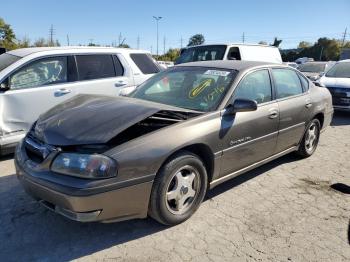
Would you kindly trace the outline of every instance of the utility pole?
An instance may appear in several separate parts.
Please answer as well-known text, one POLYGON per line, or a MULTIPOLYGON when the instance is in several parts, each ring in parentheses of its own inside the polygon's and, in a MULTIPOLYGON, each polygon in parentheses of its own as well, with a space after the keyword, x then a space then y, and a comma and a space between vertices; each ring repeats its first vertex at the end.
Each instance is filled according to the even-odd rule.
POLYGON ((158 44, 159 40, 159 27, 158 23, 159 25, 159 20, 163 18, 159 16, 154 16, 152 17, 156 20, 157 32, 157 57, 159 54, 158 44))
POLYGON ((163 42, 163 54, 165 54, 166 44, 166 38, 164 35, 163 42))
POLYGON ((70 46, 70 41, 68 33, 67 36, 67 45, 70 46))
POLYGON ((347 32, 347 28, 346 26, 344 33, 343 32, 342 44, 342 48, 344 46, 346 38, 347 32))
POLYGON ((55 33, 55 31, 52 24, 51 25, 51 26, 49 30, 49 37, 50 41, 49 46, 53 46, 53 36, 55 33))
POLYGON ((245 43, 245 33, 243 31, 242 38, 242 42, 245 43))
POLYGON ((141 48, 140 47, 140 37, 138 35, 137 40, 137 49, 141 48))
POLYGON ((150 48, 151 50, 151 56, 153 53, 153 48, 152 44, 150 48))
POLYGON ((89 45, 93 45, 93 40, 95 39, 90 38, 89 41, 89 45))
POLYGON ((182 50, 183 44, 183 39, 181 35, 180 44, 182 50))
POLYGON ((120 32, 118 40, 118 46, 122 45, 121 44, 122 39, 122 35, 120 32))

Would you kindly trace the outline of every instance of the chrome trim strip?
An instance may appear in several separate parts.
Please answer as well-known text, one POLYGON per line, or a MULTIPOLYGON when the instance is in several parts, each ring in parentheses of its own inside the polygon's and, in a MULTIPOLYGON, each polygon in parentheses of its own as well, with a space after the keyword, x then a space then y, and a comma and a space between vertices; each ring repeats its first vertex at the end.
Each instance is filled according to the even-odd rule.
POLYGON ((287 131, 294 128, 304 125, 304 127, 306 123, 304 122, 302 122, 295 125, 291 126, 290 126, 286 128, 282 129, 279 130, 280 133, 283 132, 287 131))
POLYGON ((241 169, 229 174, 212 181, 211 183, 210 181, 210 189, 234 177, 251 170, 266 163, 271 161, 284 155, 297 150, 299 146, 295 146, 280 152, 267 158, 255 163, 241 169))
POLYGON ((250 143, 253 143, 260 140, 268 137, 271 136, 275 135, 279 133, 280 132, 276 131, 275 132, 262 136, 261 136, 257 138, 255 138, 251 140, 249 140, 240 144, 232 146, 227 148, 222 151, 224 153, 235 148, 237 148, 241 146, 243 146, 250 143))

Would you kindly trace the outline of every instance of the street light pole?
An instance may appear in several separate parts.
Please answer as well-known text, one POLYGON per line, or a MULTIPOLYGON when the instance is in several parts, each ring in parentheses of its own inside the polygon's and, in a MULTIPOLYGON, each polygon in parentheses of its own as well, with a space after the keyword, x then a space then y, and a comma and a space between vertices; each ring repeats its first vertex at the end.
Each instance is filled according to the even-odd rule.
POLYGON ((158 47, 159 36, 158 25, 159 20, 163 18, 159 16, 153 16, 153 17, 156 21, 157 31, 157 57, 159 55, 159 51, 158 50, 159 50, 158 47))

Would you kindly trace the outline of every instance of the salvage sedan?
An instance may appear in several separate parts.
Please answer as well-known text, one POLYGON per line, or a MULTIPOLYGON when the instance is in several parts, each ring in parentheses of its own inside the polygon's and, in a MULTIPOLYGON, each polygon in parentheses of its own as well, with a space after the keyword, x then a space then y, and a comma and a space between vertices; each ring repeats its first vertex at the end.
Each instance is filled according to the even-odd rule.
POLYGON ((183 64, 159 73, 140 86, 128 97, 116 97, 81 95, 55 107, 40 117, 16 149, 15 161, 18 177, 27 192, 47 207, 71 219, 81 221, 117 221, 135 218, 143 218, 149 215, 161 223, 171 225, 183 222, 195 212, 203 200, 207 190, 225 181, 283 155, 294 152, 303 157, 310 157, 316 149, 321 132, 329 125, 333 114, 331 95, 327 89, 315 86, 297 70, 284 65, 242 61, 212 61, 183 64))

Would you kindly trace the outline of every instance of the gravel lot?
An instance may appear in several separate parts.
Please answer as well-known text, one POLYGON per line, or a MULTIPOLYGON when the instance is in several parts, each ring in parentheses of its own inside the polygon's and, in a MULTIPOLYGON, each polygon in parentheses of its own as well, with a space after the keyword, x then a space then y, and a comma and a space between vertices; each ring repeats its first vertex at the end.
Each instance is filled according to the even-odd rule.
POLYGON ((350 261, 349 230, 350 204, 350 195, 334 190, 330 186, 337 183, 350 184, 350 114, 337 112, 331 126, 322 135, 317 152, 310 158, 301 161, 291 154, 223 184, 208 193, 207 198, 195 215, 189 221, 174 227, 162 226, 150 219, 108 224, 91 223, 86 224, 70 221, 43 208, 24 193, 15 176, 12 156, 0 159, 0 261, 64 261, 68 260, 107 261, 248 261, 350 261))

